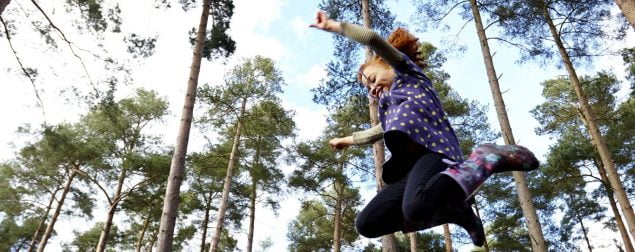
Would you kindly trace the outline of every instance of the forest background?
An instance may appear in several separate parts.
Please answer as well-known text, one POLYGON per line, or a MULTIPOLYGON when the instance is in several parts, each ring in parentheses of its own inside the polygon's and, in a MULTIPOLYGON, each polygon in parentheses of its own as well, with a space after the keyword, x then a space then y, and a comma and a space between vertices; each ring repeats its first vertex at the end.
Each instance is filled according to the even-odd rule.
MULTIPOLYGON (((78 1, 39 3, 42 9, 70 43, 65 42, 60 34, 31 2, 11 1, 2 14, 10 35, 11 45, 3 30, 0 45, 0 82, 4 90, 0 93, 0 113, 5 119, 0 125, 0 159, 5 163, 26 166, 25 149, 47 136, 40 127, 87 122, 83 119, 111 90, 114 103, 136 95, 138 89, 152 90, 166 102, 164 111, 158 111, 143 130, 148 136, 141 152, 167 155, 175 142, 192 56, 191 37, 200 17, 200 3, 191 1, 189 6, 174 2, 168 9, 166 1, 78 1), (107 28, 98 28, 87 6, 94 2, 101 4, 107 28)), ((297 144, 333 136, 333 108, 314 102, 315 90, 331 79, 325 67, 334 57, 335 40, 330 34, 308 29, 321 2, 277 0, 233 1, 235 6, 228 34, 235 42, 235 51, 229 57, 213 56, 202 61, 199 87, 203 90, 223 86, 231 69, 243 63, 243 59, 260 55, 271 59, 285 83, 274 96, 295 124, 295 138, 284 138, 274 165, 288 178, 310 158, 295 153, 297 144)), ((472 23, 465 21, 457 11, 450 13, 440 24, 429 25, 425 31, 421 20, 430 21, 407 0, 386 1, 385 7, 395 15, 396 26, 404 26, 413 32, 424 42, 429 42, 444 59, 437 69, 448 74, 447 84, 464 99, 486 105, 487 122, 497 131, 498 126, 477 36, 472 23)), ((518 47, 492 39, 491 45, 511 124, 518 143, 528 147, 545 163, 559 135, 537 134, 537 129, 547 127, 530 111, 550 100, 543 95, 543 82, 567 75, 558 58, 519 62, 523 56, 518 47)), ((64 248, 81 249, 76 240, 107 217, 108 204, 99 190, 86 180, 77 186, 73 200, 67 205, 46 248, 56 252, 64 248), (82 201, 91 202, 78 213, 82 201)), ((280 204, 275 215, 268 206, 258 206, 253 240, 271 251, 287 250, 299 241, 290 241, 287 232, 307 200, 320 197, 291 186, 283 179, 276 182, 285 193, 272 198, 280 204)), ((593 76, 604 70, 616 80, 611 92, 616 107, 632 98, 632 78, 619 50, 635 46, 635 36, 631 27, 619 40, 603 40, 592 61, 577 68, 579 75, 593 76)), ((216 122, 195 124, 191 132, 188 153, 204 154, 224 146, 212 146, 228 141, 226 135, 232 132, 231 117, 216 122)), ((597 202, 605 208, 588 222, 592 246, 612 250, 620 236, 604 224, 612 216, 606 209, 608 202, 601 197, 597 202)), ((363 172, 351 175, 349 186, 360 190, 358 209, 371 199, 375 191, 374 178, 363 172)), ((245 212, 237 214, 237 224, 229 227, 228 235, 236 241, 235 247, 242 249, 246 246, 248 220, 245 212)), ((126 213, 135 207, 129 209, 114 213, 114 222, 121 233, 113 248, 126 248, 125 232, 134 225, 126 213)), ((202 230, 195 230, 178 242, 185 251, 198 249, 202 230)), ((211 104, 195 106, 195 117, 212 120, 221 117, 202 111, 215 109, 211 104)), ((614 5, 605 26, 614 28, 620 25, 618 8, 614 5)), ((565 226, 559 222, 566 214, 566 207, 549 214, 554 227, 565 226)), ((144 175, 134 174, 124 189, 147 186, 142 183, 144 175)), ((369 240, 354 237, 347 249, 366 247, 369 240)), ((181 214, 191 220, 201 217, 201 212, 191 210, 181 214)), ((622 173, 632 173, 633 155, 622 167, 622 173)), ((577 247, 586 247, 582 238, 564 239, 577 247)), ((597 184, 579 184, 592 197, 597 184)), ((462 250, 472 248, 459 238, 456 247, 462 250)), ((487 34, 495 36, 503 30, 492 25, 487 34)), ((560 242, 563 234, 554 231, 549 239, 560 242)), ((182 193, 196 186, 188 180, 181 188, 182 193)), ((360 160, 369 155, 370 148, 366 146, 361 149, 360 160)), ((42 205, 44 197, 28 193, 42 205)), ((0 220, 7 221, 7 213, 1 211, 0 220)), ((193 161, 185 169, 196 169, 193 161)), ((372 166, 366 159, 358 164, 372 166)), ((238 186, 244 175, 238 173, 238 186)), ((455 233, 461 234, 461 230, 452 226, 455 233)), ((527 173, 530 180, 536 173, 527 173)), ((178 227, 187 230, 188 224, 178 227)))

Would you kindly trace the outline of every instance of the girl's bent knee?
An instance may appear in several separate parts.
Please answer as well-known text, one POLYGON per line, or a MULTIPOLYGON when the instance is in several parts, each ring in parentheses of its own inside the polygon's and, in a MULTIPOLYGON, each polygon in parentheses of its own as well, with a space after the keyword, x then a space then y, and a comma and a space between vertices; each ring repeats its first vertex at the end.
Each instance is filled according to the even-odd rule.
POLYGON ((414 204, 404 204, 402 209, 403 211, 404 218, 409 221, 416 221, 424 218, 421 216, 421 212, 419 208, 419 207, 414 204))
POLYGON ((402 209, 402 210, 404 217, 407 221, 416 222, 426 220, 429 215, 433 214, 428 210, 431 210, 433 207, 425 205, 420 202, 415 202, 417 203, 404 203, 402 209))
POLYGON ((364 221, 359 219, 361 218, 357 218, 355 224, 357 232, 361 235, 367 238, 375 238, 379 237, 383 235, 378 230, 377 225, 372 225, 374 224, 364 221))

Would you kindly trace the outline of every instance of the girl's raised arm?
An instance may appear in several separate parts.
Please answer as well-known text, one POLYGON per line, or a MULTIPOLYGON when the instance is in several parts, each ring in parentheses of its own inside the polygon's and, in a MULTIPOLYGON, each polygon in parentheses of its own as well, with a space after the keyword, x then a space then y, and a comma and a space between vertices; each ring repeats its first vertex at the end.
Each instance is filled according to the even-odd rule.
POLYGON ((391 65, 395 66, 400 65, 403 61, 403 55, 395 48, 384 39, 372 30, 362 27, 358 25, 341 22, 329 19, 324 11, 318 11, 315 24, 311 24, 310 27, 340 34, 356 41, 364 45, 368 46, 376 53, 391 65))

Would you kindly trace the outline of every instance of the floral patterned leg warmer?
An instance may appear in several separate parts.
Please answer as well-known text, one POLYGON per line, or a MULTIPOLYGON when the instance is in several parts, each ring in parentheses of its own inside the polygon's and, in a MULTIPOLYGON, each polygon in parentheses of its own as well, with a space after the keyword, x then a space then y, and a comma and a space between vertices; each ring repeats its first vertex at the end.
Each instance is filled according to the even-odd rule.
MULTIPOLYGON (((494 173, 509 171, 530 171, 536 169, 539 164, 533 153, 526 148, 518 145, 503 145, 485 144, 478 147, 472 152, 467 160, 461 163, 451 164, 447 169, 435 176, 448 175, 456 181, 462 187, 466 194, 466 198, 471 197, 478 188, 483 184, 486 179, 494 173)), ((434 177, 431 182, 435 180, 434 177)))

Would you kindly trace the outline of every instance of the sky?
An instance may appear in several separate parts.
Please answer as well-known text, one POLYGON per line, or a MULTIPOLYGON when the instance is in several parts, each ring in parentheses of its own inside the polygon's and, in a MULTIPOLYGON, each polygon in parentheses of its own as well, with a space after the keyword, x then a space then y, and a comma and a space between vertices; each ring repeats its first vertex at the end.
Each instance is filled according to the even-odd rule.
MULTIPOLYGON (((319 1, 263 0, 259 1, 237 0, 229 34, 237 43, 236 53, 226 60, 203 61, 198 84, 219 85, 222 81, 224 72, 243 58, 262 55, 273 59, 283 74, 286 84, 281 100, 285 108, 294 110, 299 141, 317 138, 325 126, 328 112, 323 106, 313 103, 310 89, 318 86, 320 81, 328 77, 324 68, 334 53, 331 34, 308 28, 315 15, 319 1)), ((15 132, 18 127, 26 124, 39 125, 44 122, 51 124, 76 121, 86 109, 75 102, 65 100, 70 94, 61 92, 72 85, 85 89, 89 87, 86 75, 79 62, 64 43, 58 42, 58 50, 48 49, 39 35, 32 31, 28 22, 13 23, 19 32, 12 37, 17 54, 27 66, 39 67, 38 78, 35 82, 44 106, 38 107, 32 84, 22 75, 18 73, 17 62, 4 36, 0 40, 0 80, 3 90, 0 94, 0 114, 6 119, 0 125, 0 160, 10 160, 26 139, 15 132)), ((188 30, 197 25, 200 14, 199 8, 185 12, 178 7, 167 10, 158 10, 153 7, 153 0, 122 1, 123 31, 134 32, 143 36, 157 36, 156 54, 146 59, 134 59, 126 62, 131 68, 134 81, 118 90, 117 97, 128 97, 135 88, 141 87, 155 90, 169 101, 170 113, 164 121, 151 126, 150 131, 162 136, 166 145, 174 145, 187 82, 192 54, 187 38, 188 30)), ((540 82, 566 74, 565 70, 550 66, 541 67, 534 64, 517 64, 518 52, 494 41, 490 46, 495 54, 494 61, 498 73, 511 125, 517 142, 528 147, 541 158, 547 153, 551 139, 536 135, 534 130, 538 125, 528 111, 542 102, 540 82)), ((422 33, 413 25, 405 26, 423 41, 431 42, 441 49, 451 40, 466 47, 465 51, 450 54, 443 68, 451 77, 448 83, 463 97, 489 105, 489 121, 494 129, 499 129, 493 105, 481 53, 473 23, 469 23, 459 32, 464 22, 451 14, 447 22, 452 28, 448 30, 441 27, 422 33)), ((286 231, 288 222, 298 214, 299 198, 294 194, 284 198, 278 217, 265 209, 260 209, 256 219, 255 242, 271 237, 274 245, 271 251, 287 250, 286 231)), ((52 19, 76 46, 87 50, 99 51, 94 41, 78 33, 64 7, 51 3, 41 3, 52 19)), ((619 57, 602 57, 596 61, 593 68, 578 69, 580 75, 592 74, 601 69, 612 69, 615 74, 623 78, 624 67, 619 57)), ((42 20, 29 10, 34 9, 29 4, 12 1, 3 14, 4 19, 42 20)), ((408 0, 387 1, 400 23, 409 24, 414 14, 408 0)), ((106 73, 97 60, 85 51, 75 49, 85 61, 91 80, 96 81, 106 73)), ((104 45, 114 57, 125 55, 125 46, 120 39, 104 38, 104 45)), ((204 149, 203 134, 214 134, 194 129, 190 138, 189 152, 204 149)), ((60 244, 72 240, 72 233, 61 233, 50 241, 50 249, 60 248, 60 244)), ((85 231, 90 225, 81 225, 76 220, 64 219, 57 226, 70 225, 73 230, 85 231)), ((630 30, 629 36, 623 41, 609 43, 616 49, 635 44, 635 37, 630 30)), ((246 228, 239 233, 239 247, 244 249, 246 228)), ((618 98, 625 98, 628 92, 627 84, 623 83, 623 88, 618 94, 618 98)), ((105 219, 105 212, 95 213, 95 221, 105 219)), ((284 172, 290 172, 294 167, 282 164, 284 172)), ((367 193, 363 199, 366 203, 372 197, 367 193)), ((123 216, 119 214, 114 218, 121 221, 123 216)))

